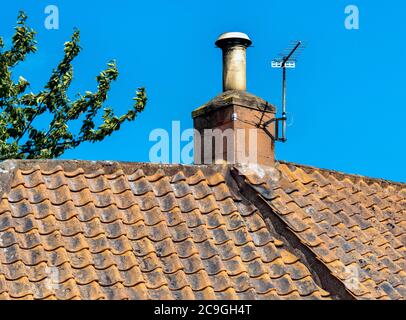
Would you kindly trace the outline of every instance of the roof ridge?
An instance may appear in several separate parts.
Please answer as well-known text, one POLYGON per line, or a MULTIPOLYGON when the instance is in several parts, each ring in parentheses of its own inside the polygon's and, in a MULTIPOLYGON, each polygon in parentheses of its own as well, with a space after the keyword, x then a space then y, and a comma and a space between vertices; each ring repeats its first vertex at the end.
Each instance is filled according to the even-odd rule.
POLYGON ((381 184, 401 187, 406 189, 406 182, 400 182, 387 179, 373 177, 356 174, 348 173, 340 171, 308 165, 300 164, 293 162, 286 161, 282 160, 278 160, 275 162, 282 164, 289 165, 297 167, 304 169, 312 170, 316 170, 327 173, 332 174, 338 178, 338 180, 344 180, 339 176, 343 177, 347 177, 351 179, 359 180, 362 179, 368 184, 378 183, 381 184))
MULTIPOLYGON (((181 168, 186 170, 211 169, 212 172, 219 171, 224 173, 224 168, 230 168, 231 165, 219 164, 204 165, 184 164, 165 164, 145 162, 137 162, 109 160, 93 160, 46 159, 42 160, 7 160, 0 163, 0 174, 4 175, 10 171, 14 171, 15 168, 20 169, 29 167, 35 165, 45 165, 43 167, 61 165, 64 169, 76 167, 91 168, 90 172, 101 168, 111 168, 107 171, 115 172, 119 169, 124 169, 133 166, 140 168, 166 169, 181 168)), ((316 170, 334 175, 338 180, 342 180, 346 177, 357 181, 361 179, 368 184, 378 183, 388 186, 395 186, 403 188, 406 188, 406 182, 400 182, 386 179, 367 176, 357 174, 347 173, 341 171, 324 168, 320 168, 315 166, 300 164, 293 162, 281 160, 277 160, 276 163, 284 164, 310 170, 316 170)))
MULTIPOLYGON (((12 159, 0 162, 0 175, 9 176, 10 171, 19 170, 31 170, 34 166, 38 166, 42 170, 53 172, 58 165, 65 171, 74 171, 79 168, 81 168, 86 172, 94 172, 98 170, 103 170, 105 174, 111 174, 121 170, 126 174, 130 174, 134 172, 134 170, 143 169, 147 175, 153 175, 160 169, 170 175, 175 174, 179 171, 182 171, 189 176, 195 174, 198 170, 202 170, 205 175, 215 174, 217 172, 225 174, 226 170, 231 165, 223 164, 212 164, 208 165, 202 164, 196 165, 192 164, 172 163, 167 164, 146 162, 110 160, 88 160, 66 159, 12 159)), ((5 179, 0 176, 1 180, 5 179)))

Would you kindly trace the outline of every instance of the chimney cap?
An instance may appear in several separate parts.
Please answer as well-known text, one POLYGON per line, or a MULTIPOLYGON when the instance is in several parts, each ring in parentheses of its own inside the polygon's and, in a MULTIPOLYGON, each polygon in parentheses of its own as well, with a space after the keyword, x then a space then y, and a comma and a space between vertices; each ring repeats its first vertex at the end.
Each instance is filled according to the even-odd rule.
POLYGON ((246 47, 247 47, 251 46, 252 42, 250 38, 249 38, 247 34, 240 32, 228 32, 221 34, 218 38, 215 43, 219 48, 223 48, 230 44, 240 44, 246 47))

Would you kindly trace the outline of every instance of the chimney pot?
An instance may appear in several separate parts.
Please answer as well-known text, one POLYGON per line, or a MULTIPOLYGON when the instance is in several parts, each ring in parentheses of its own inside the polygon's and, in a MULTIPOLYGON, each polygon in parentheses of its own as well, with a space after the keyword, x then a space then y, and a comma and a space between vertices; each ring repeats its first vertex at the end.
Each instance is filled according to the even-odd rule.
POLYGON ((252 42, 246 33, 236 32, 228 32, 221 34, 215 43, 217 47, 221 48, 223 52, 223 91, 236 90, 246 91, 246 48, 251 46, 252 42))

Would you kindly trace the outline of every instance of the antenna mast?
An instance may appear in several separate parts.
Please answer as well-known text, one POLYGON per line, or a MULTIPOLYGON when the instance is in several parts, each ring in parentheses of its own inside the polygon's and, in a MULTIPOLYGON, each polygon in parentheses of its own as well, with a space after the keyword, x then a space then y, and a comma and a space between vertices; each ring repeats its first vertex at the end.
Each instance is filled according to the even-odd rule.
MULTIPOLYGON (((283 73, 282 94, 282 141, 286 143, 286 123, 287 119, 286 114, 286 72, 287 64, 289 60, 295 53, 303 42, 299 41, 297 43, 288 56, 287 56, 283 59, 281 69, 282 67, 283 73)), ((295 68, 295 61, 293 61, 293 65, 290 61, 288 68, 289 67, 295 68)))
MULTIPOLYGON (((287 142, 286 135, 286 123, 287 119, 286 104, 286 93, 287 73, 287 69, 294 69, 296 66, 296 59, 298 54, 301 53, 301 49, 304 48, 302 41, 292 41, 290 47, 283 52, 285 53, 279 54, 280 58, 274 59, 272 62, 272 68, 278 68, 282 69, 282 114, 281 118, 276 118, 266 122, 262 126, 266 133, 271 136, 274 140, 283 142, 287 142), (275 136, 272 136, 267 127, 271 122, 275 122, 275 136), (279 123, 282 122, 282 134, 279 138, 279 123)), ((258 127, 261 127, 263 117, 266 110, 265 108, 258 127)))

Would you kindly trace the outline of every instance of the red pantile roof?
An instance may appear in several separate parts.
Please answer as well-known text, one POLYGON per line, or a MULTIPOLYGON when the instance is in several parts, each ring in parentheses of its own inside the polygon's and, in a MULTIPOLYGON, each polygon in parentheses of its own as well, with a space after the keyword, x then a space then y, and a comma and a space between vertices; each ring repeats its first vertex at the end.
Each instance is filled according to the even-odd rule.
POLYGON ((280 163, 277 167, 281 175, 276 182, 251 176, 245 179, 252 189, 257 191, 272 213, 282 221, 283 228, 291 230, 297 239, 308 248, 312 256, 323 263, 331 274, 345 285, 346 289, 356 298, 377 299, 406 299, 406 185, 397 183, 345 174, 287 163, 280 163))
POLYGON ((240 168, 231 166, 193 166, 106 162, 62 161, 5 161, 0 166, 0 299, 305 299, 353 299, 357 298, 406 299, 406 266, 405 262, 406 228, 405 210, 406 185, 343 174, 280 162, 271 176, 246 175, 240 168))

